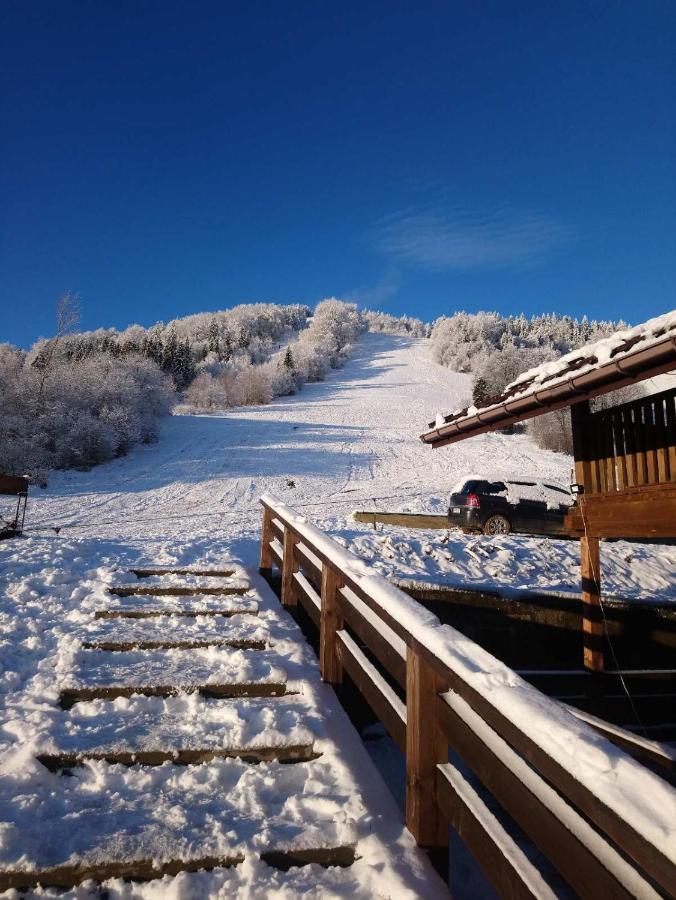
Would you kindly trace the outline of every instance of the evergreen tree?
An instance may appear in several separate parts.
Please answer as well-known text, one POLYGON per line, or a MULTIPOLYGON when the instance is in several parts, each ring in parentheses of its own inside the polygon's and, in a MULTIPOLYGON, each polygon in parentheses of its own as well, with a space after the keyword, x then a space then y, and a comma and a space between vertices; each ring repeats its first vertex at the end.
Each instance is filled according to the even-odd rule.
POLYGON ((218 325, 215 319, 212 319, 208 331, 208 348, 210 352, 219 353, 219 332, 218 325))
POLYGON ((474 381, 472 397, 474 405, 479 408, 486 404, 489 399, 489 389, 488 384, 485 378, 480 376, 474 381))
POLYGON ((293 356, 292 351, 290 346, 288 346, 284 358, 284 364, 285 368, 292 372, 295 371, 295 362, 293 356))

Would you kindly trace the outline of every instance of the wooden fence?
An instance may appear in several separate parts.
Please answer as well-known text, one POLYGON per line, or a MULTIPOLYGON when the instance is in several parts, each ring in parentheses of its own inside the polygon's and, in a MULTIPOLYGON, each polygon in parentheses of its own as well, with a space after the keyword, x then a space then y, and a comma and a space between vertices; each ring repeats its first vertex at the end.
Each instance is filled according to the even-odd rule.
POLYGON ((437 618, 275 497, 262 497, 263 513, 260 568, 269 577, 276 566, 281 576, 281 601, 288 608, 300 603, 319 630, 321 675, 324 680, 338 685, 346 672, 406 757, 406 825, 418 843, 425 848, 445 848, 451 826, 457 830, 502 897, 557 897, 550 870, 555 870, 580 897, 651 897, 676 895, 676 793, 671 785, 593 731, 561 705, 542 694, 485 651, 437 618), (539 863, 524 852, 520 829, 540 851, 539 863), (502 808, 498 818, 486 803, 487 794, 502 808))

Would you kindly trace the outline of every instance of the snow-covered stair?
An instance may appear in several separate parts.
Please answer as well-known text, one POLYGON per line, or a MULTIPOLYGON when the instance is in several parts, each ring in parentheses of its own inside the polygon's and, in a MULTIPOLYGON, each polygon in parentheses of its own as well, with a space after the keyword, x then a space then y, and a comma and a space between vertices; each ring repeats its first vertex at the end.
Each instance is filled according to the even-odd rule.
POLYGON ((115 652, 103 650, 81 650, 77 669, 60 683, 60 702, 62 707, 67 708, 77 701, 96 699, 109 699, 140 694, 155 696, 170 696, 182 692, 198 691, 204 695, 228 697, 251 696, 274 696, 284 694, 286 687, 286 674, 267 653, 211 647, 186 650, 177 649, 161 650, 132 650, 124 652, 115 652))
MULTIPOLYGON (((237 563, 206 574, 206 569, 150 566, 129 573, 113 572, 113 585, 135 588, 144 580, 153 593, 110 594, 108 581, 94 586, 71 615, 72 626, 62 633, 55 665, 55 694, 59 700, 32 739, 19 767, 5 769, 0 777, 0 890, 43 887, 71 888, 90 878, 100 882, 119 877, 140 881, 206 870, 196 878, 252 878, 258 870, 267 884, 272 870, 287 871, 310 864, 332 867, 359 866, 358 844, 365 841, 378 860, 385 848, 373 834, 373 822, 337 750, 336 735, 329 738, 324 707, 326 686, 321 685, 314 656, 265 584, 253 588, 237 563), (224 580, 232 578, 246 590, 242 595, 223 596, 224 580), (239 876, 225 874, 250 858, 255 869, 239 876), (3 805, 12 807, 9 816, 2 814, 3 805)), ((330 895, 335 884, 353 892, 357 883, 331 873, 326 886, 330 895)), ((313 874, 311 883, 321 886, 324 876, 313 874)), ((217 895, 197 888, 199 896, 217 895)))
POLYGON ((132 569, 127 572, 116 573, 116 580, 108 586, 108 593, 118 596, 183 596, 210 595, 222 596, 245 595, 250 589, 246 576, 241 571, 234 567, 207 574, 207 570, 151 568, 147 569, 132 569))
POLYGON ((275 760, 283 762, 307 761, 319 755, 314 748, 315 735, 304 723, 307 718, 304 703, 293 695, 281 698, 272 706, 266 699, 208 700, 196 694, 166 698, 138 696, 110 701, 96 701, 76 704, 71 711, 60 716, 49 736, 42 739, 38 758, 51 769, 70 767, 89 759, 104 759, 110 762, 128 764, 160 765, 165 762, 197 763, 219 758, 236 757, 251 762, 275 760))
POLYGON ((112 595, 104 601, 99 600, 93 610, 95 618, 148 618, 172 615, 189 617, 198 616, 210 616, 258 615, 258 604, 249 591, 249 597, 233 598, 200 594, 187 596, 157 595, 144 596, 132 595, 122 597, 112 595))
POLYGON ((121 651, 135 649, 183 649, 213 646, 225 646, 243 649, 264 649, 267 645, 268 631, 255 617, 214 615, 190 617, 170 615, 142 618, 118 618, 96 619, 75 635, 81 639, 83 648, 121 651))

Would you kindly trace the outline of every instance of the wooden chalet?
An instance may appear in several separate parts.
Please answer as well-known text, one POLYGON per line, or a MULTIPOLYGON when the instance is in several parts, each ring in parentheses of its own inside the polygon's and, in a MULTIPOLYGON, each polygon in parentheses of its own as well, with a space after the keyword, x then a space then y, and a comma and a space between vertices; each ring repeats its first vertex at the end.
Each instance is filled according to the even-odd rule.
POLYGON ((591 399, 676 369, 676 310, 633 328, 627 329, 522 374, 503 393, 480 408, 470 407, 437 419, 420 438, 435 449, 480 434, 495 431, 548 412, 567 407, 571 408, 577 503, 566 520, 571 533, 580 539, 583 612, 584 667, 598 671, 603 670, 603 613, 600 601, 600 538, 676 538, 676 387, 607 408, 592 411, 591 399))

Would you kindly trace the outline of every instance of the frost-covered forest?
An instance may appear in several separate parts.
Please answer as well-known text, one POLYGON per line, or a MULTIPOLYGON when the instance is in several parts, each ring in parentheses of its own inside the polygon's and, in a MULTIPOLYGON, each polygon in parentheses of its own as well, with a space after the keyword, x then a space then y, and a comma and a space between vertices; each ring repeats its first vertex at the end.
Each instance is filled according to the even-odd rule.
MULTIPOLYGON (((125 453, 135 443, 154 440, 158 419, 173 408, 178 412, 214 412, 231 407, 269 403, 273 398, 296 393, 307 382, 321 381, 332 368, 340 368, 364 330, 429 340, 429 351, 434 361, 455 371, 473 373, 473 402, 484 403, 524 370, 614 331, 623 323, 579 321, 567 316, 505 317, 495 313, 457 313, 428 324, 419 319, 374 311, 359 311, 355 305, 330 298, 319 303, 313 312, 308 306, 261 303, 241 305, 225 311, 196 314, 146 328, 134 324, 121 331, 112 328, 78 332, 76 299, 67 294, 58 305, 56 335, 39 341, 28 351, 0 344, 0 471, 26 474, 43 483, 50 469, 87 467, 125 453)), ((547 449, 570 450, 567 412, 540 417, 528 426, 536 442, 547 449)))

